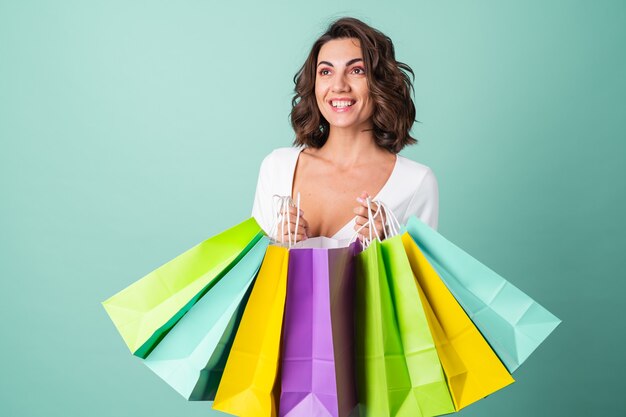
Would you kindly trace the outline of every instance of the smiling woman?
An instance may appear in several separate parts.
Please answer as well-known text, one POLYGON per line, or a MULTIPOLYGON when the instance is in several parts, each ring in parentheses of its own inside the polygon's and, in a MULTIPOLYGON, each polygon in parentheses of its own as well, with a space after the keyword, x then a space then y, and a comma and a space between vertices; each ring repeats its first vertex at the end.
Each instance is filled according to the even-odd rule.
MULTIPOLYGON (((418 142, 408 134, 415 119, 415 107, 411 98, 412 84, 407 73, 414 74, 409 66, 396 60, 393 44, 389 37, 355 18, 344 17, 332 23, 327 30, 314 44, 304 64, 294 77, 295 95, 292 100, 291 122, 296 135, 293 147, 276 149, 265 158, 261 165, 252 214, 268 234, 276 223, 272 196, 301 196, 299 224, 295 225, 296 209, 291 209, 293 238, 300 240, 316 236, 324 236, 342 240, 350 239, 355 231, 368 222, 366 197, 383 202, 403 224, 413 214, 435 229, 438 221, 438 192, 436 179, 429 167, 397 155, 402 148, 418 142)), ((382 220, 379 215, 374 221, 378 232, 382 231, 382 220)), ((361 238, 370 232, 366 226, 360 230, 361 238)), ((287 239, 287 235, 273 237, 287 239)))

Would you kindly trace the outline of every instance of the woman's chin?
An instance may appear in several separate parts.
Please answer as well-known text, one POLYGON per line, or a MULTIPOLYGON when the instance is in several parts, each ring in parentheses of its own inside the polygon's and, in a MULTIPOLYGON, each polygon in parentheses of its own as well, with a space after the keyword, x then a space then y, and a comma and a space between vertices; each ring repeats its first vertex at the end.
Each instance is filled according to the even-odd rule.
POLYGON ((327 119, 331 128, 331 129, 348 130, 353 130, 357 131, 361 129, 365 124, 364 122, 356 121, 352 119, 348 120, 349 119, 340 120, 331 118, 331 120, 327 119))

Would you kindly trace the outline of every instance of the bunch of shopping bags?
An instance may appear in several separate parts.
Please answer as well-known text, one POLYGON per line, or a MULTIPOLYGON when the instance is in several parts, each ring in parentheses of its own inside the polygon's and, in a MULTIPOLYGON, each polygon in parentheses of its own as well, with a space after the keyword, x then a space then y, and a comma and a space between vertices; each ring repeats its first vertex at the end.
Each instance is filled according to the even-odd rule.
POLYGON ((203 242, 160 267, 102 303, 132 353, 186 399, 213 401, 213 408, 233 415, 249 417, 370 416, 434 416, 455 412, 514 382, 511 375, 561 321, 510 283, 413 216, 406 225, 383 238, 341 244, 330 239, 316 238, 288 246, 266 236, 253 217, 203 242))

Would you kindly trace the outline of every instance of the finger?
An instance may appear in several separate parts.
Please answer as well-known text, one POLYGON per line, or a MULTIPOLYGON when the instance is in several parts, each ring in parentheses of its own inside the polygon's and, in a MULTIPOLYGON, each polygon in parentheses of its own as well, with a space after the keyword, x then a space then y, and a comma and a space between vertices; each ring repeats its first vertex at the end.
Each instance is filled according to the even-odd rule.
POLYGON ((367 223, 368 222, 368 218, 364 216, 358 215, 357 215, 355 219, 355 222, 357 226, 361 226, 367 223))
POLYGON ((353 213, 359 216, 363 217, 367 219, 368 217, 368 213, 367 206, 358 206, 353 209, 353 213))
MULTIPOLYGON (((284 218, 288 218, 292 221, 295 222, 297 211, 298 209, 294 207, 290 207, 288 211, 284 210, 280 213, 281 219, 284 217, 284 218), (289 214, 289 216, 287 215, 287 211, 289 214)), ((308 222, 304 219, 302 210, 300 210, 299 221, 305 223, 308 227, 308 222)))
POLYGON ((364 201, 368 198, 373 198, 365 191, 363 191, 357 198, 364 201))
POLYGON ((380 215, 373 216, 372 221, 378 227, 384 223, 382 216, 382 215, 378 214, 380 215))
MULTIPOLYGON (((381 238, 384 237, 384 232, 382 226, 376 225, 376 227, 375 228, 371 228, 371 235, 374 236, 381 238)), ((370 234, 370 229, 369 225, 367 226, 357 230, 359 233, 369 238, 370 234)))
MULTIPOLYGON (((279 213, 280 216, 286 218, 294 218, 294 220, 297 216, 297 211, 298 209, 294 207, 290 207, 286 208, 282 208, 280 212, 279 213)), ((302 216, 302 210, 300 210, 300 216, 302 216)))
MULTIPOLYGON (((366 213, 368 209, 368 206, 367 201, 363 198, 358 196, 356 200, 359 204, 358 208, 359 207, 364 209, 366 213)), ((371 209, 372 213, 375 213, 378 209, 378 205, 370 200, 369 208, 371 209)))
POLYGON ((309 226, 308 222, 304 217, 300 217, 299 220, 299 224, 304 226, 306 228, 310 227, 309 226))
POLYGON ((280 216, 278 219, 278 224, 280 227, 283 223, 284 224, 286 228, 288 224, 291 224, 293 228, 294 227, 297 220, 298 224, 298 225, 302 225, 308 228, 308 221, 302 217, 298 218, 295 216, 289 216, 291 217, 284 216, 280 216))
POLYGON ((293 223, 289 225, 285 225, 284 230, 282 227, 279 229, 279 233, 281 233, 286 236, 290 234, 298 233, 301 234, 306 234, 306 229, 302 225, 298 225, 297 231, 295 225, 293 223))
POLYGON ((276 234, 285 236, 299 234, 306 234, 307 230, 304 227, 298 226, 297 231, 296 229, 293 225, 290 229, 286 227, 285 226, 284 230, 279 228, 278 233, 276 234))
POLYGON ((378 225, 374 225, 376 226, 372 228, 372 231, 373 235, 380 237, 382 237, 384 236, 384 232, 382 226, 378 225))
POLYGON ((359 195, 361 196, 356 197, 356 201, 358 202, 360 206, 365 207, 367 207, 366 196, 365 198, 363 194, 359 195))
MULTIPOLYGON (((296 224, 296 219, 292 218, 289 222, 285 221, 285 229, 290 225, 292 232, 295 228, 296 224)), ((301 228, 308 229, 308 223, 305 219, 301 218, 298 221, 298 228, 303 227, 301 228)))
MULTIPOLYGON (((290 216, 291 216, 295 217, 298 211, 298 208, 293 206, 289 206, 288 208, 284 208, 282 209, 280 214, 282 215, 286 215, 287 213, 288 212, 290 216)), ((300 216, 302 216, 303 212, 304 211, 300 210, 300 216)))
MULTIPOLYGON (((358 206, 353 209, 353 213, 366 219, 370 218, 369 217, 369 212, 367 208, 367 204, 366 206, 358 206)), ((380 211, 376 215, 377 207, 372 206, 371 208, 372 216, 373 219, 380 219, 381 213, 380 211)))
POLYGON ((300 225, 299 225, 297 230, 296 232, 295 228, 291 230, 293 231, 291 232, 296 233, 304 235, 307 234, 307 230, 304 226, 300 225))
POLYGON ((369 232, 370 224, 369 222, 364 222, 361 220, 362 223, 360 224, 355 224, 354 229, 356 232, 366 234, 369 236, 369 232))

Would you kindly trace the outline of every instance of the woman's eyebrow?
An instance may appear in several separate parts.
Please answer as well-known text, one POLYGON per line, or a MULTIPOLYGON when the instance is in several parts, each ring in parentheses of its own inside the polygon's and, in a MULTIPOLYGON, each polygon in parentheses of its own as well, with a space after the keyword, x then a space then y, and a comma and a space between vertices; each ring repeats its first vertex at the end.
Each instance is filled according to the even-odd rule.
MULTIPOLYGON (((359 61, 363 61, 362 58, 354 58, 346 62, 346 66, 348 66, 354 63, 359 61)), ((317 65, 319 66, 323 64, 325 64, 329 66, 334 67, 333 64, 327 61, 322 61, 317 65)))

